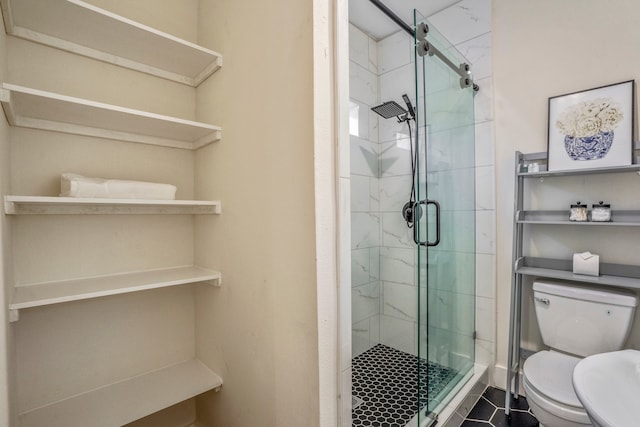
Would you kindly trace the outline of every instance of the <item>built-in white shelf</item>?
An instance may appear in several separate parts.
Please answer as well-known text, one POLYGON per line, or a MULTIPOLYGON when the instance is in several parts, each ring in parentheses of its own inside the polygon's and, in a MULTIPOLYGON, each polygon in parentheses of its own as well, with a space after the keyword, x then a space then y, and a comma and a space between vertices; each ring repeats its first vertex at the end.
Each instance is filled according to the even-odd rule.
POLYGON ((572 273, 572 260, 564 260, 530 257, 523 257, 516 262, 515 269, 515 273, 524 275, 556 279, 611 286, 640 289, 640 266, 605 263, 600 263, 599 269, 601 274, 597 276, 582 275, 572 273))
POLYGON ((17 215, 25 215, 34 214, 38 215, 49 214, 221 214, 221 201, 171 200, 118 199, 98 198, 54 197, 6 195, 4 199, 5 203, 4 209, 6 214, 17 215))
POLYGON ((221 127, 143 111, 97 102, 10 84, 4 82, 0 91, 0 100, 10 125, 16 126, 96 137, 177 148, 194 150, 221 139, 221 127))
POLYGON ((198 360, 194 359, 139 376, 86 392, 46 406, 19 414, 20 427, 62 427, 77 426, 110 427, 124 425, 210 390, 219 390, 223 383, 221 378, 198 360))
POLYGON ((569 209, 565 210, 525 210, 517 212, 516 222, 523 224, 558 225, 584 226, 625 227, 636 227, 640 226, 640 211, 632 210, 615 210, 611 212, 611 221, 604 222, 590 221, 568 221, 569 209))
MULTIPOLYGON (((16 286, 9 308, 11 311, 101 297, 201 282, 205 282, 218 287, 221 283, 221 273, 196 266, 182 266, 176 267, 76 279, 29 284, 16 286)), ((17 320, 17 313, 13 313, 13 320, 17 320)))
POLYGON ((222 56, 216 52, 89 4, 79 0, 0 0, 6 32, 11 35, 52 47, 192 86, 197 86, 222 66, 222 56))

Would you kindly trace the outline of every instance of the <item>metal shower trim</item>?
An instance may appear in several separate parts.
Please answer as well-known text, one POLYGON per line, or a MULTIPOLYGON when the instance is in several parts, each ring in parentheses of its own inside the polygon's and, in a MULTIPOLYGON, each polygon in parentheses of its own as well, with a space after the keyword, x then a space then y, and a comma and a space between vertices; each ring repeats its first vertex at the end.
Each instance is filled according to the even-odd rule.
POLYGON ((462 88, 473 87, 474 91, 479 91, 479 86, 473 82, 470 70, 470 67, 468 63, 462 63, 457 66, 440 51, 426 40, 426 37, 429 32, 429 26, 423 22, 416 27, 416 38, 418 41, 417 49, 418 51, 418 55, 422 57, 428 54, 430 56, 436 56, 450 68, 460 76, 460 87, 462 88))
POLYGON ((418 42, 417 48, 418 54, 422 57, 428 54, 431 56, 435 55, 455 72, 460 76, 460 84, 461 88, 473 87, 473 89, 476 93, 480 89, 478 85, 474 83, 470 71, 470 66, 466 63, 462 63, 457 66, 435 47, 425 40, 429 30, 427 23, 419 23, 415 31, 390 9, 379 0, 368 0, 373 4, 388 17, 398 25, 411 36, 416 38, 418 42))

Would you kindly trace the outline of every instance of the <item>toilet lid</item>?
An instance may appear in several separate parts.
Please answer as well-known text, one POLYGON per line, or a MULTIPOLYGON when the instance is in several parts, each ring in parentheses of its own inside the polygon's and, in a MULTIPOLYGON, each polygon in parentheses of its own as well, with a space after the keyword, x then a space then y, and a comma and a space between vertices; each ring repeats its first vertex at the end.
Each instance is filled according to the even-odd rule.
POLYGON ((581 408, 583 408, 574 390, 572 382, 572 378, 574 367, 581 359, 577 357, 571 356, 553 351, 540 351, 526 359, 523 369, 525 375, 530 385, 543 394, 556 401, 566 405, 581 408))

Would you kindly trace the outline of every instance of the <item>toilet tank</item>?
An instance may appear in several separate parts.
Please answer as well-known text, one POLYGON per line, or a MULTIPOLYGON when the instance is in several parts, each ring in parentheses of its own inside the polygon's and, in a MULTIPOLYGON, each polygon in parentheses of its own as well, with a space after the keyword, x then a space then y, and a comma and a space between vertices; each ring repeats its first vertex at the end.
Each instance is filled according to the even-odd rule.
POLYGON ((537 279, 533 285, 535 310, 540 330, 544 343, 549 347, 583 357, 599 353, 618 350, 622 348, 630 332, 638 299, 636 294, 628 290, 587 286, 573 283, 542 279, 537 279))

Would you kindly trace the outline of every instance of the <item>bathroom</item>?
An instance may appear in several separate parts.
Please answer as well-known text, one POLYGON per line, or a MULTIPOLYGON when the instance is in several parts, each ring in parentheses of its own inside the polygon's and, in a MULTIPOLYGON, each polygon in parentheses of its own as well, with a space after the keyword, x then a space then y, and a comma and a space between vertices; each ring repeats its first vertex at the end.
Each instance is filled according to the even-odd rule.
MULTIPOLYGON (((351 300, 351 234, 341 218, 350 213, 350 175, 338 160, 349 147, 348 112, 349 23, 347 2, 312 1, 236 2, 229 0, 137 1, 93 0, 88 3, 224 54, 223 67, 195 88, 0 33, 0 76, 3 82, 221 126, 222 140, 194 152, 13 127, 0 119, 0 187, 5 195, 57 196, 55 176, 66 171, 115 178, 168 182, 178 186, 178 199, 214 199, 222 201, 222 215, 213 217, 180 215, 170 218, 141 215, 73 219, 47 215, 54 228, 37 218, 2 215, 1 302, 7 308, 14 284, 54 279, 194 263, 223 272, 221 288, 201 284, 106 297, 104 301, 64 303, 54 308, 20 310, 18 322, 10 322, 6 309, 0 315, 0 384, 0 426, 16 426, 19 411, 83 390, 196 357, 223 378, 222 390, 207 392, 164 411, 146 425, 311 426, 351 426, 350 371, 352 323, 345 302, 351 300), (102 239, 98 273, 93 239, 102 239), (69 372, 67 355, 73 354, 75 372, 69 372), (110 325, 95 336, 96 325, 110 325), (135 230, 128 241, 122 230, 135 230), (90 236, 76 236, 79 226, 90 236), (114 234, 125 241, 113 243, 114 234)), ((627 46, 640 35, 634 19, 640 9, 633 0, 618 1, 615 8, 597 1, 468 0, 443 4, 433 25, 467 56, 479 90, 475 97, 476 230, 477 255, 475 362, 486 366, 486 384, 504 389, 506 382, 513 218, 514 152, 546 152, 548 97, 636 78, 640 63, 627 46)), ((565 258, 575 251, 591 250, 611 262, 638 264, 632 242, 636 230, 609 228, 584 235, 556 229, 535 242, 532 251, 565 258)), ((607 175, 604 184, 578 178, 564 178, 563 187, 544 195, 553 208, 579 200, 594 203, 603 198, 616 209, 640 209, 633 195, 637 183, 631 175, 607 175)), ((523 343, 528 349, 542 348, 531 304, 525 305, 523 343)), ((449 405, 453 421, 460 421, 478 397, 475 390, 449 405)), ((636 317, 626 348, 640 349, 640 323, 636 317)), ((392 97, 402 104, 402 90, 392 97)))

